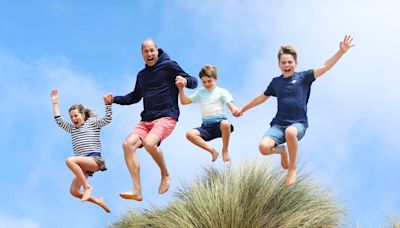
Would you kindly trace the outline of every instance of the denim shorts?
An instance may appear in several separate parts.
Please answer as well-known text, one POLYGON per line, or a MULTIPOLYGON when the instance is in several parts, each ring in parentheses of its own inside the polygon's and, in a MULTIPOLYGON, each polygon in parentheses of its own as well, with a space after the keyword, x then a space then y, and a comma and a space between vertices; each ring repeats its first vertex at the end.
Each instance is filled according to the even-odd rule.
POLYGON ((297 139, 300 140, 302 139, 305 134, 307 128, 302 124, 300 123, 294 123, 294 124, 286 126, 274 125, 269 129, 266 132, 263 137, 268 137, 272 138, 275 142, 275 146, 282 144, 286 142, 285 133, 286 128, 290 126, 292 126, 296 128, 298 132, 297 135, 297 139))
MULTIPOLYGON (((90 153, 85 156, 92 157, 94 159, 99 167, 100 172, 101 171, 103 171, 107 170, 106 166, 105 161, 101 156, 102 155, 98 152, 92 152, 94 153, 90 153)), ((93 176, 93 173, 95 172, 87 171, 87 173, 89 176, 93 176)))
MULTIPOLYGON (((220 128, 220 124, 222 120, 221 121, 208 123, 204 123, 200 126, 202 127, 194 128, 200 132, 200 137, 206 141, 209 141, 222 136, 222 133, 220 128)), ((234 130, 234 128, 232 124, 231 125, 231 132, 235 131, 234 130)))

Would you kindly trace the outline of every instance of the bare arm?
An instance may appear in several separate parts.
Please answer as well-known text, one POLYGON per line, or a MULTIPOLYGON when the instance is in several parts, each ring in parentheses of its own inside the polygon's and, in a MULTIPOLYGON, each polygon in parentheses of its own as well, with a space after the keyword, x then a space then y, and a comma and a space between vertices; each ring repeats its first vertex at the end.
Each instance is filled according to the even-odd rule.
POLYGON ((186 96, 184 90, 183 86, 182 88, 177 87, 179 88, 179 96, 181 104, 184 105, 191 104, 192 102, 189 97, 186 96))
POLYGON ((352 36, 346 35, 343 40, 343 41, 340 42, 339 50, 329 59, 326 61, 324 65, 314 70, 314 74, 315 78, 318 78, 319 77, 332 68, 338 61, 347 51, 349 49, 355 45, 356 44, 352 44, 353 38, 350 37, 352 36))
POLYGON ((232 114, 236 115, 234 114, 237 113, 239 109, 237 106, 236 106, 231 102, 227 102, 227 105, 230 110, 232 113, 232 114))
POLYGON ((61 116, 60 111, 58 103, 58 94, 57 90, 52 90, 50 95, 51 95, 52 102, 53 106, 53 110, 54 116, 61 116))
POLYGON ((244 112, 266 101, 269 97, 270 96, 267 96, 263 93, 256 97, 247 104, 241 108, 237 111, 235 116, 238 116, 236 117, 243 115, 244 112))

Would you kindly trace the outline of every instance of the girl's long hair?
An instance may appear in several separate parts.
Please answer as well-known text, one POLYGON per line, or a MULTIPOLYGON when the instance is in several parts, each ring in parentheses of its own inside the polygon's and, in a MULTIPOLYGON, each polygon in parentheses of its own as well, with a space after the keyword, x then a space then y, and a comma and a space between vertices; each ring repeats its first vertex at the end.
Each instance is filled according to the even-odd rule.
POLYGON ((81 104, 76 104, 74 105, 69 108, 69 112, 76 109, 78 110, 78 112, 85 115, 85 121, 89 118, 94 117, 96 116, 95 112, 90 109, 86 108, 81 104))

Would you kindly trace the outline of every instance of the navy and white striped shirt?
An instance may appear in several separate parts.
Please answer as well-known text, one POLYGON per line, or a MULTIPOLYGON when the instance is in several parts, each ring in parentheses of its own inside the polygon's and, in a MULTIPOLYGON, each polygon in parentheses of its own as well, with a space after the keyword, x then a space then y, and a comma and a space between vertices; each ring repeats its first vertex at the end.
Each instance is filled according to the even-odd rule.
POLYGON ((64 130, 71 134, 72 140, 73 151, 75 156, 86 156, 91 153, 96 152, 101 152, 100 133, 100 128, 105 126, 111 122, 112 118, 112 110, 111 105, 105 105, 105 117, 100 119, 95 117, 88 118, 78 129, 72 124, 66 121, 60 116, 56 116, 55 119, 56 123, 64 130))

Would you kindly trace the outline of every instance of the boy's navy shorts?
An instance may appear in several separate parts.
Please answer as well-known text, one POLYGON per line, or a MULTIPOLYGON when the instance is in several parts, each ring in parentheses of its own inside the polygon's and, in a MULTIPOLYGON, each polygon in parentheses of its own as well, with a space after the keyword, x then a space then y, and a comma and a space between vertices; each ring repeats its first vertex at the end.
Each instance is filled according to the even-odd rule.
MULTIPOLYGON (((200 137, 206 141, 209 141, 222 136, 222 133, 220 127, 220 123, 222 120, 221 121, 210 123, 204 124, 204 123, 200 126, 202 127, 194 128, 200 132, 200 137)), ((232 124, 231 125, 231 132, 235 131, 234 130, 234 128, 232 124)))

